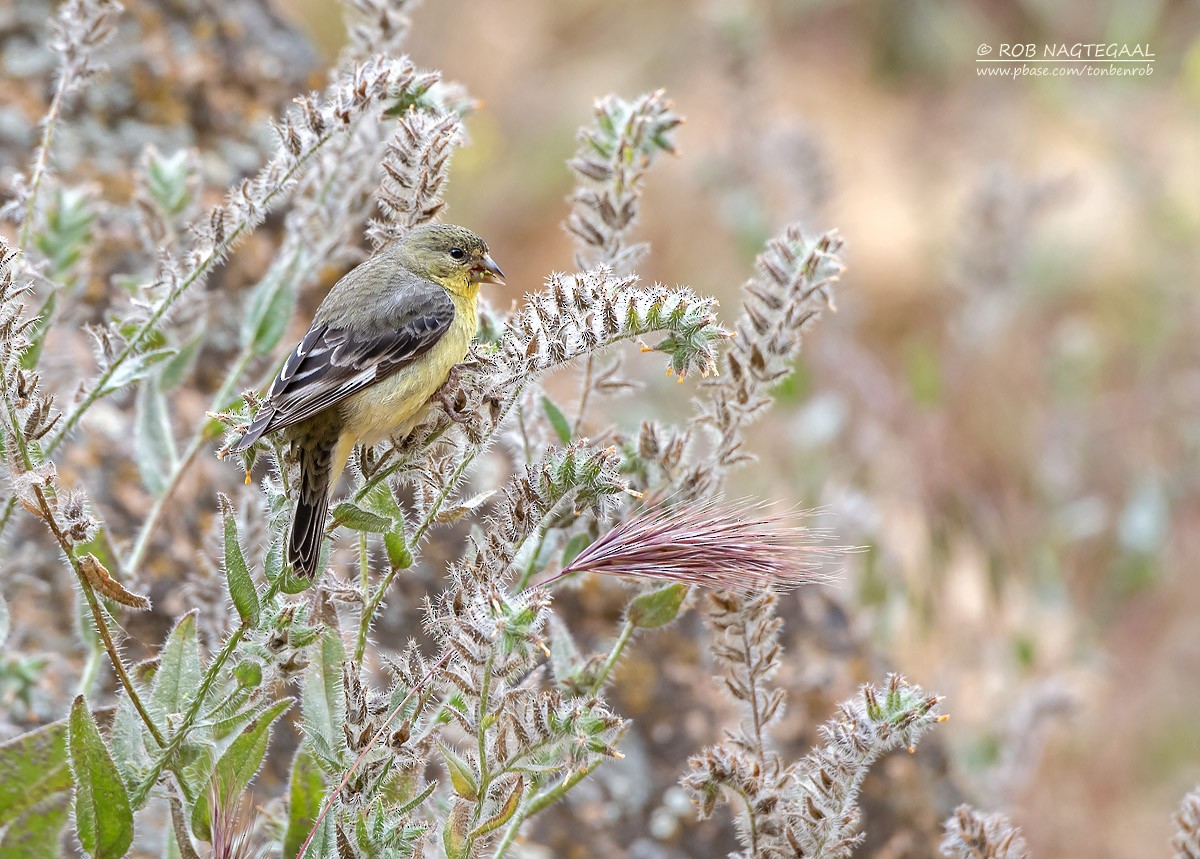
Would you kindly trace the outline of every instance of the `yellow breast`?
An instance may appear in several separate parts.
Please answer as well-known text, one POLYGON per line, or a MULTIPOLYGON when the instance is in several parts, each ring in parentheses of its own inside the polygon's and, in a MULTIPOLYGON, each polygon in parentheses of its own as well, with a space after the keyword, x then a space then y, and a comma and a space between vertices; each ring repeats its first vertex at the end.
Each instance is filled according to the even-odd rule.
POLYGON ((405 434, 415 426, 429 400, 445 381, 452 367, 463 360, 478 328, 477 298, 478 285, 468 294, 449 293, 456 307, 455 317, 445 335, 424 355, 412 364, 379 383, 346 399, 342 405, 343 437, 352 436, 355 443, 374 444, 390 436, 405 434))

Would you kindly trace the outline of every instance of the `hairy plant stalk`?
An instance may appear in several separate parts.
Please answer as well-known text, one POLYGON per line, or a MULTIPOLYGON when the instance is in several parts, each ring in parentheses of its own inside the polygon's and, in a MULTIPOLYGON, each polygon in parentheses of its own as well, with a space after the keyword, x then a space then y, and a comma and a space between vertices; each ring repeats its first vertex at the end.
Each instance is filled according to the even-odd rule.
POLYGON ((63 112, 68 95, 76 93, 99 69, 91 65, 91 55, 110 39, 114 30, 113 21, 122 10, 121 5, 113 0, 68 0, 60 8, 53 28, 55 32, 54 46, 62 56, 52 100, 40 123, 42 132, 27 186, 24 190, 26 200, 16 247, 27 253, 30 246, 30 233, 33 227, 40 188, 49 168, 49 156, 55 130, 63 112))
MULTIPOLYGON (((155 758, 147 774, 131 793, 131 801, 137 808, 143 803, 165 769, 171 765, 196 723, 205 701, 215 681, 243 638, 253 626, 251 620, 243 620, 230 636, 222 649, 209 665, 202 678, 194 697, 165 749, 155 758)), ((278 593, 279 583, 277 579, 268 584, 261 597, 263 602, 268 602, 278 593)))
POLYGON ((74 553, 72 544, 59 526, 54 513, 40 486, 34 485, 33 490, 41 509, 41 515, 76 575, 77 580, 88 604, 91 616, 121 684, 124 688, 142 721, 159 747, 165 746, 166 742, 144 705, 127 671, 104 618, 104 612, 74 553))

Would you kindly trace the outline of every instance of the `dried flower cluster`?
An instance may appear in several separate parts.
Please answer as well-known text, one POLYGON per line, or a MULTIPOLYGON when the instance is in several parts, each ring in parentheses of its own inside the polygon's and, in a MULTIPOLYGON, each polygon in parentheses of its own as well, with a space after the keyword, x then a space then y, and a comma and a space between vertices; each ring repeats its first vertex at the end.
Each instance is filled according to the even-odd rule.
POLYGON ((1200 859, 1200 786, 1185 795, 1174 818, 1176 829, 1171 841, 1171 846, 1174 850, 1176 859, 1200 859))
POLYGON ((1023 835, 1005 816, 998 814, 982 814, 967 805, 960 805, 945 823, 946 834, 941 846, 941 854, 952 859, 1029 859, 1029 853, 1023 835))
POLYGON ((827 308, 833 308, 831 289, 843 270, 841 255, 842 241, 835 232, 811 238, 795 223, 771 241, 756 262, 756 275, 743 286, 744 305, 736 327, 737 337, 724 357, 723 375, 709 385, 711 397, 699 406, 698 424, 707 428, 715 446, 711 456, 694 467, 684 483, 700 496, 718 488, 727 470, 753 458, 743 450, 743 429, 770 405, 769 388, 790 373, 801 346, 803 332, 827 308))
MULTIPOLYGON (((56 87, 52 102, 41 123, 42 136, 28 177, 18 174, 12 178, 13 195, 0 211, 0 218, 17 221, 21 226, 20 243, 23 247, 31 235, 38 212, 39 190, 49 170, 49 152, 56 126, 71 97, 76 95, 103 67, 94 63, 94 55, 114 34, 116 19, 122 11, 121 4, 112 0, 66 0, 51 23, 52 47, 60 56, 56 87)), ((29 261, 23 261, 21 265, 29 265, 29 261)))
MULTIPOLYGON (((691 760, 692 771, 683 781, 699 803, 702 815, 709 815, 724 790, 746 805, 741 825, 747 856, 848 857, 863 836, 857 832, 859 813, 855 800, 868 770, 878 757, 897 748, 909 748, 939 719, 936 697, 927 696, 897 675, 890 675, 883 690, 868 684, 820 729, 824 744, 797 763, 784 768, 777 758, 766 753, 758 735, 779 712, 783 695, 776 690, 762 700, 754 688, 733 682, 728 684, 732 694, 748 706, 751 718, 726 743, 709 749, 691 760)), ((774 670, 778 649, 769 631, 764 639, 750 640, 737 616, 763 610, 732 605, 721 609, 732 623, 727 629, 764 667, 746 679, 757 686, 774 670)))
POLYGON ((572 210, 564 226, 579 240, 575 263, 581 270, 605 264, 619 274, 631 273, 648 250, 646 244, 628 244, 628 233, 635 223, 644 178, 654 157, 661 152, 674 153, 674 131, 684 120, 673 112, 673 106, 661 89, 630 102, 611 95, 595 103, 595 124, 581 128, 579 135, 580 148, 568 164, 580 180, 571 198, 572 210))

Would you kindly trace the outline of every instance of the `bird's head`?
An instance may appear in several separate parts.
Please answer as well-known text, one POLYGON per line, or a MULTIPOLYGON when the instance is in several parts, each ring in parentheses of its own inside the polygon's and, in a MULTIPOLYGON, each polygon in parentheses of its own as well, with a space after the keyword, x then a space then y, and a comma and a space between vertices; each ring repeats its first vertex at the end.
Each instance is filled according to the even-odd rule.
POLYGON ((406 268, 418 275, 440 284, 454 294, 467 295, 477 292, 479 283, 491 283, 504 285, 503 272, 491 257, 486 242, 473 232, 463 227, 446 224, 426 224, 413 229, 398 240, 396 250, 406 268))

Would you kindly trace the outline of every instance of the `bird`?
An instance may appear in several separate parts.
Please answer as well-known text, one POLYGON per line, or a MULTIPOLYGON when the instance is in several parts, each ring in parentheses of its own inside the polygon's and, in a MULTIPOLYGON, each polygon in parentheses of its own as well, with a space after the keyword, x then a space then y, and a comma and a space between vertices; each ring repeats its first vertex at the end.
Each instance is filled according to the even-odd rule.
POLYGON ((504 273, 491 256, 487 243, 468 228, 447 224, 426 224, 411 229, 343 276, 322 301, 306 334, 288 356, 247 429, 227 450, 238 454, 262 437, 282 430, 298 459, 300 475, 286 554, 295 575, 311 580, 317 572, 330 494, 356 445, 373 445, 391 436, 406 436, 419 421, 426 405, 465 356, 478 328, 478 297, 482 283, 504 285, 504 273))

